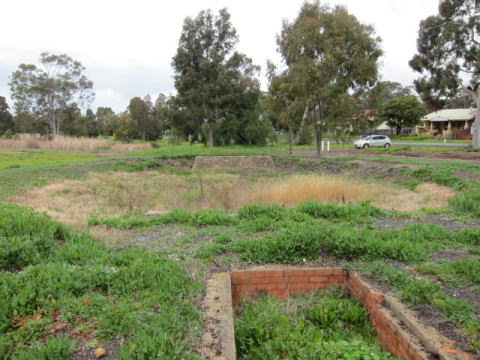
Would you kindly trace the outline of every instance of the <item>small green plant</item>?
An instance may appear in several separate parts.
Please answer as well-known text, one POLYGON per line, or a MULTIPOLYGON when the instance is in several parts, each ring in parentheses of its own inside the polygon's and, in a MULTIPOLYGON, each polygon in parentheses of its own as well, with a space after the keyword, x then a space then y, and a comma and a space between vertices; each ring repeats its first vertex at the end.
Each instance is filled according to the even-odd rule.
POLYGON ((412 191, 415 191, 416 189, 420 184, 419 182, 412 180, 395 180, 394 183, 401 186, 406 188, 412 191))
POLYGON ((282 303, 268 296, 264 296, 244 303, 240 307, 239 314, 235 319, 235 333, 238 356, 239 360, 288 359, 350 359, 355 360, 394 359, 389 355, 381 351, 375 339, 375 334, 366 312, 357 301, 347 297, 342 291, 320 291, 315 294, 296 296, 282 303))

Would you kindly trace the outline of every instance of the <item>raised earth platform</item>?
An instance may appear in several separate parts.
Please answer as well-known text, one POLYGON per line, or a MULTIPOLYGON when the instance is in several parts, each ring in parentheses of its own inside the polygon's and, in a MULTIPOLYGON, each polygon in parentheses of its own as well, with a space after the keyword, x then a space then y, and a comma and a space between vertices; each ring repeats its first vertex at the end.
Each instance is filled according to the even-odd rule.
POLYGON ((204 303, 207 321, 203 342, 202 354, 203 358, 213 360, 236 360, 236 354, 233 321, 233 304, 243 297, 247 298, 264 293, 268 293, 280 299, 296 293, 307 293, 331 287, 345 286, 350 294, 364 305, 375 328, 380 346, 394 356, 406 360, 427 360, 431 359, 452 360, 463 360, 474 359, 471 355, 455 349, 451 340, 446 338, 433 329, 417 322, 414 314, 392 296, 379 293, 372 288, 358 273, 337 268, 273 267, 256 267, 249 270, 220 273, 214 274, 207 284, 207 291, 204 303))
POLYGON ((231 169, 254 170, 271 170, 275 167, 271 156, 197 156, 194 162, 193 169, 209 170, 216 169, 231 169))

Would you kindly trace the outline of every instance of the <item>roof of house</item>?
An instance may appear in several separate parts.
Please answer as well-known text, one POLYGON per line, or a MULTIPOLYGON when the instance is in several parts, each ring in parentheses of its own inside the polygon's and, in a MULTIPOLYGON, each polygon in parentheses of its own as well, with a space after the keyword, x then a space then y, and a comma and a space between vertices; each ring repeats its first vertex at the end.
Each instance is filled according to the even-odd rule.
POLYGON ((440 121, 461 121, 470 120, 475 117, 475 109, 469 108, 465 109, 461 108, 459 109, 446 109, 431 113, 427 115, 422 119, 425 121, 433 121, 431 122, 440 121))

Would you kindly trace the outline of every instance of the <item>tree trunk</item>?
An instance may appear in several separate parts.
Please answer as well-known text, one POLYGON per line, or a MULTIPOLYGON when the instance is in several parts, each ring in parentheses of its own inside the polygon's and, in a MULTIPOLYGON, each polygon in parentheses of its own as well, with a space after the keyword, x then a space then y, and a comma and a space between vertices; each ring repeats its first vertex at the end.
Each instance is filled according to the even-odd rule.
POLYGON ((316 129, 316 155, 319 156, 320 156, 321 152, 322 132, 321 125, 319 125, 315 127, 316 129))
POLYGON ((290 126, 289 128, 289 155, 292 155, 293 153, 292 147, 293 141, 293 130, 290 126))
POLYGON ((213 127, 211 123, 207 123, 207 132, 208 130, 207 139, 207 145, 209 148, 213 148, 214 144, 213 137, 213 127))
POLYGON ((397 137, 399 135, 401 135, 401 130, 402 126, 401 125, 397 125, 396 128, 396 133, 397 137))
POLYGON ((476 95, 476 106, 477 106, 476 110, 475 121, 473 122, 471 130, 472 134, 472 146, 476 148, 480 147, 480 93, 479 93, 477 94, 476 95))

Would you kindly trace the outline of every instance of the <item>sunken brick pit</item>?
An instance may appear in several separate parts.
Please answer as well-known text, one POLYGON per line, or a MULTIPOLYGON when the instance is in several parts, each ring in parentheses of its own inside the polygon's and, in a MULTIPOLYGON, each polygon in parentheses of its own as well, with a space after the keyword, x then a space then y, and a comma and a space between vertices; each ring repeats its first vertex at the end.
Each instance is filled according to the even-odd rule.
POLYGON ((385 295, 376 291, 354 271, 347 271, 340 268, 268 267, 258 268, 215 274, 207 283, 207 293, 204 304, 207 315, 207 331, 204 336, 202 354, 206 359, 235 360, 236 356, 233 323, 233 305, 241 299, 258 295, 262 293, 268 293, 279 299, 284 299, 292 294, 312 292, 321 289, 345 286, 350 294, 361 302, 368 312, 374 326, 381 348, 394 356, 407 360, 433 359, 452 360, 472 359, 470 355, 454 349, 450 340, 442 336, 434 329, 423 325, 417 322, 413 313, 391 295, 385 295))

